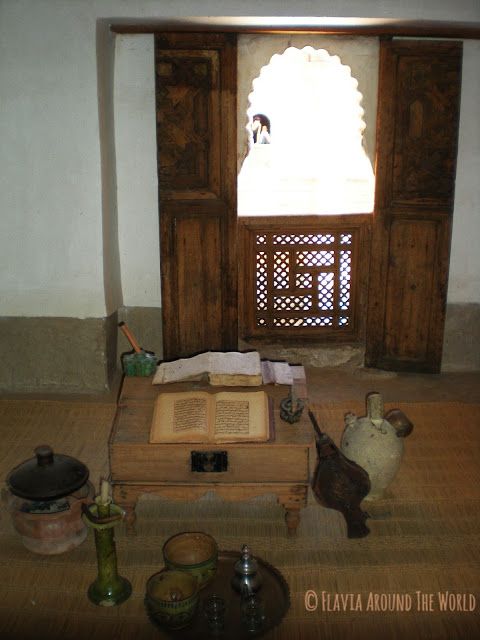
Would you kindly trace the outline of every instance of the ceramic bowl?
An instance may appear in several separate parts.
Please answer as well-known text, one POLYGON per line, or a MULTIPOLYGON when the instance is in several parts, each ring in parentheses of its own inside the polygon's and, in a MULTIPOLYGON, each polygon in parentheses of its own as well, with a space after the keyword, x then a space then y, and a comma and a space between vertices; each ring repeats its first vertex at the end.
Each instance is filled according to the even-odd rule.
POLYGON ((197 579, 187 572, 170 570, 165 568, 152 576, 147 580, 145 601, 148 612, 155 622, 170 629, 179 629, 188 625, 193 618, 199 599, 197 579))
POLYGON ((170 569, 178 570, 187 572, 195 577, 198 581, 198 587, 201 589, 212 581, 216 573, 218 558, 218 547, 214 538, 206 533, 198 532, 184 532, 173 536, 166 541, 163 547, 163 555, 166 567, 170 569))

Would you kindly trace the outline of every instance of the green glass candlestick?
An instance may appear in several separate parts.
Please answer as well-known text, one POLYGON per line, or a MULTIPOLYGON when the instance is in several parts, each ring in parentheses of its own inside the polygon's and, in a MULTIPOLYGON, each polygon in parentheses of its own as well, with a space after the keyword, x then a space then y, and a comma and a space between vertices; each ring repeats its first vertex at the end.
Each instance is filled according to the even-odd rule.
POLYGON ((95 604, 101 606, 114 606, 122 603, 131 595, 132 587, 128 580, 118 574, 116 550, 114 536, 114 527, 123 517, 123 511, 116 505, 112 504, 108 494, 108 482, 107 489, 102 484, 102 495, 95 498, 95 504, 84 508, 84 521, 94 530, 98 569, 98 574, 96 579, 90 586, 88 590, 88 597, 95 604))

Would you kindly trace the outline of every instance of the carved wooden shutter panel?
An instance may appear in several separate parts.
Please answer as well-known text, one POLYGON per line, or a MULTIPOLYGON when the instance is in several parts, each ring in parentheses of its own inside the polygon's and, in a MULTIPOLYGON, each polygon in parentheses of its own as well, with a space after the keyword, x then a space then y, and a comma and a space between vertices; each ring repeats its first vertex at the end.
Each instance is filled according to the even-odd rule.
POLYGON ((455 177, 460 96, 462 47, 460 42, 382 41, 380 57, 379 108, 377 144, 377 189, 372 241, 367 329, 366 365, 387 369, 436 373, 440 370, 442 352, 455 177))
POLYGON ((164 359, 186 356, 205 350, 237 349, 236 168, 236 34, 165 33, 157 35, 155 41, 156 104, 160 218, 160 231, 164 359))

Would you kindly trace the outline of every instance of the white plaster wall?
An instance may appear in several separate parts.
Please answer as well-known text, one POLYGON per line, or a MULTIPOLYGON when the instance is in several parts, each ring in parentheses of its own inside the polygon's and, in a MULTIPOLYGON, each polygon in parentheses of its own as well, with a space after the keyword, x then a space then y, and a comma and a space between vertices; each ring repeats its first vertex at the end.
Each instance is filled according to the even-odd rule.
POLYGON ((0 315, 23 316, 103 316, 104 296, 102 262, 102 220, 100 202, 100 163, 98 137, 95 30, 94 21, 80 12, 42 2, 6 2, 0 6, 0 84, 1 90, 0 141, 0 315))
POLYGON ((458 149, 457 166, 449 280, 447 300, 452 303, 474 302, 480 303, 480 128, 480 75, 479 71, 480 51, 480 41, 476 40, 464 41, 460 122, 458 149))
POLYGON ((160 307, 160 268, 158 190, 156 158, 155 84, 154 71, 154 35, 121 35, 116 37, 115 64, 115 132, 117 179, 118 227, 123 303, 127 306, 139 306, 160 307))
MULTIPOLYGON (((107 73, 111 72, 109 41, 97 50, 97 21, 104 19, 106 24, 127 20, 179 21, 221 25, 231 21, 221 16, 251 16, 234 21, 237 25, 282 23, 280 16, 298 15, 300 25, 318 21, 308 15, 456 21, 480 21, 479 0, 405 0, 379 3, 375 0, 326 0, 319 5, 318 0, 299 0, 294 4, 276 0, 162 0, 0 0, 0 315, 102 317, 121 303, 118 260, 117 217, 115 194, 115 151, 108 118, 99 117, 99 100, 110 103, 107 73), (277 16, 265 21, 253 16, 277 16)), ((478 81, 474 74, 479 60, 478 43, 466 43, 465 63, 470 83, 464 87, 459 164, 449 300, 480 302, 477 276, 480 269, 480 252, 471 250, 474 237, 478 239, 478 206, 480 182, 473 169, 480 153, 479 140, 470 134, 477 127, 478 81)), ((145 304, 158 305, 154 283, 144 293, 145 304)), ((118 223, 120 233, 125 234, 126 202, 117 203, 122 216, 118 223)), ((145 265, 156 259, 152 245, 145 255, 145 265)), ((117 147, 118 163, 122 154, 117 147)))

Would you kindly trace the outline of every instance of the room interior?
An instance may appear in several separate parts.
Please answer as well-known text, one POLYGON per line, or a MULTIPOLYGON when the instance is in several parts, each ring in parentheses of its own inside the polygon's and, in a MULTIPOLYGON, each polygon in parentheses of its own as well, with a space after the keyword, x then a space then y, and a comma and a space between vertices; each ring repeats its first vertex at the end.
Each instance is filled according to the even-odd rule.
MULTIPOLYGON (((155 100, 152 76, 144 61, 154 54, 152 30, 235 30, 244 37, 245 51, 272 26, 289 34, 275 36, 303 47, 309 36, 297 31, 310 29, 327 44, 337 37, 378 39, 384 34, 462 41, 463 59, 455 191, 440 373, 378 369, 365 362, 365 341, 252 340, 239 334, 238 349, 257 348, 263 357, 306 364, 309 404, 330 437, 339 445, 347 411, 365 416, 365 396, 373 390, 383 394, 386 408, 399 407, 415 422, 398 475, 384 499, 368 506, 370 535, 362 539, 348 539, 342 514, 318 504, 310 490, 295 539, 286 537, 283 511, 271 494, 245 502, 227 502, 210 492, 194 502, 179 502, 146 496, 137 503, 137 536, 128 535, 124 524, 115 528, 120 573, 132 581, 132 598, 116 608, 95 607, 85 595, 97 569, 92 532, 81 546, 63 555, 34 555, 22 545, 4 503, 0 512, 1 560, 3 573, 0 636, 31 639, 41 631, 53 638, 112 637, 165 637, 146 617, 143 601, 146 578, 161 568, 163 541, 180 530, 204 530, 215 537, 221 549, 238 550, 247 541, 256 553, 281 571, 290 586, 290 607, 283 622, 263 636, 277 640, 307 640, 320 637, 451 638, 475 637, 480 627, 478 528, 480 366, 478 229, 480 133, 478 124, 480 16, 477 3, 464 0, 454 9, 448 2, 424 3, 404 0, 391 9, 364 0, 353 10, 348 3, 325 3, 325 18, 224 17, 239 10, 234 3, 202 3, 203 18, 185 17, 199 12, 197 4, 186 0, 164 8, 150 2, 35 3, 27 1, 0 4, 2 39, 6 46, 0 69, 7 98, 3 126, 2 250, 4 265, 0 279, 3 364, 0 380, 1 469, 3 478, 43 442, 86 463, 95 488, 109 473, 108 440, 122 383, 120 355, 131 348, 117 327, 125 319, 142 345, 164 357, 162 293, 154 111, 144 108, 155 100), (473 595, 477 603, 474 611, 416 607, 414 611, 336 611, 322 599, 314 611, 307 608, 305 594, 313 590, 318 594, 359 593, 365 604, 369 593, 410 593, 434 594, 438 606, 438 591, 473 595)), ((264 1, 241 12, 271 16, 283 10, 279 3, 264 1)), ((239 92, 238 123, 243 117, 249 79, 239 92)), ((294 8, 298 14, 318 11, 307 1, 294 8)))

